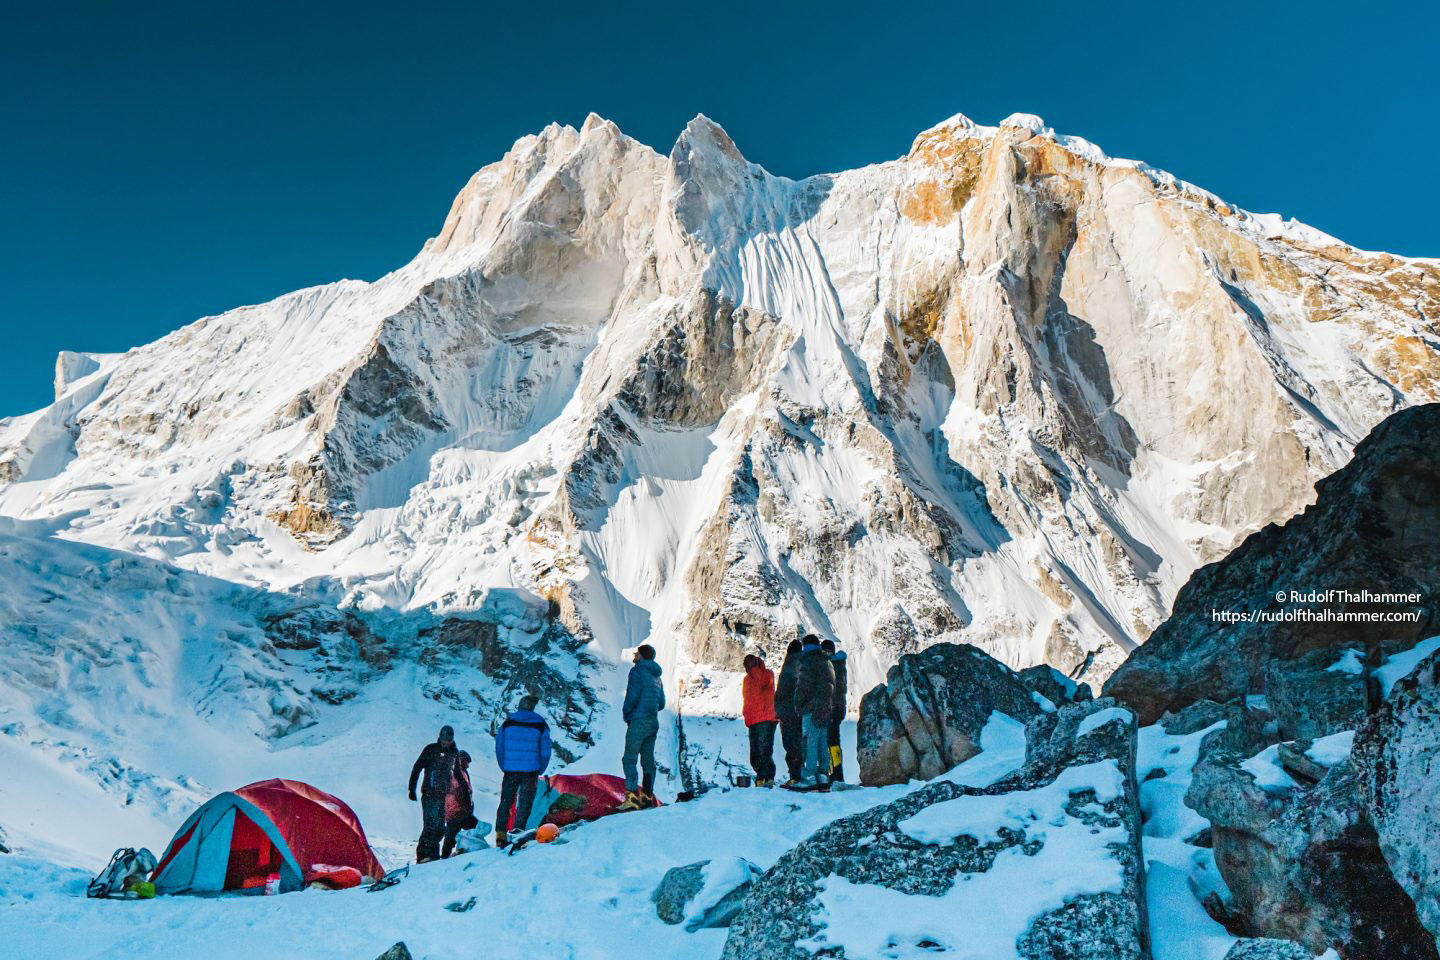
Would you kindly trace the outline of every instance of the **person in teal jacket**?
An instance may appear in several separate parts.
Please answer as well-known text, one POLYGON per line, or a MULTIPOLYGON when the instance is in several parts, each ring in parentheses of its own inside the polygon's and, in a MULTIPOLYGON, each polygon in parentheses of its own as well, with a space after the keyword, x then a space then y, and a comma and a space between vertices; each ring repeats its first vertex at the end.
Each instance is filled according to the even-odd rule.
POLYGON ((637 810, 654 805, 655 758, 654 751, 659 728, 658 715, 665 705, 665 695, 661 678, 662 669, 655 659, 657 653, 651 645, 643 644, 636 649, 632 659, 633 665, 628 677, 622 716, 627 725, 622 763, 626 781, 626 798, 619 811, 637 810))

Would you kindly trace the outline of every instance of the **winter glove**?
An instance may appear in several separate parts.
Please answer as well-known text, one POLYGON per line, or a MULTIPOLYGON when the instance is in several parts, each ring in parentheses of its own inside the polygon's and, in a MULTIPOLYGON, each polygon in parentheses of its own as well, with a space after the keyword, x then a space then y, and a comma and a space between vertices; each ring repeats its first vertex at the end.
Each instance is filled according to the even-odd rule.
POLYGON ((417 801, 417 797, 414 790, 410 790, 408 795, 410 801, 417 801))

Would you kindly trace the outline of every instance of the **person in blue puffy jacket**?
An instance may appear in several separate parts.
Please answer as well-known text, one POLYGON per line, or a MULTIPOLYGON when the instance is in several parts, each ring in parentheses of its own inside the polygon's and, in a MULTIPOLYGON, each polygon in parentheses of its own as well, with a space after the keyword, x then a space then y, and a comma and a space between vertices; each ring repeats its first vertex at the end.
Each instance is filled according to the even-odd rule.
POLYGON ((654 805, 655 760, 654 753, 659 726, 658 715, 665 705, 661 666, 655 661, 656 651, 648 644, 641 644, 634 653, 621 715, 627 726, 622 761, 626 782, 626 798, 619 811, 637 810, 654 805))
POLYGON ((532 694, 523 697, 518 704, 518 709, 508 715, 496 735, 496 759, 503 776, 496 818, 496 842, 499 847, 508 845, 508 826, 511 822, 511 809, 514 808, 514 823, 520 830, 529 819, 539 776, 547 768, 552 752, 552 741, 548 724, 535 710, 540 698, 532 694))

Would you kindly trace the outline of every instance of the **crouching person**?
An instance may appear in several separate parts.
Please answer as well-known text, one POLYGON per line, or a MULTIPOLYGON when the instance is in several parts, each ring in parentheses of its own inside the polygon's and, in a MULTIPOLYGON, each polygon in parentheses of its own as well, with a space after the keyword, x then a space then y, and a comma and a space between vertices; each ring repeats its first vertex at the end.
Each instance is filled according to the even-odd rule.
POLYGON ((478 822, 474 814, 472 787, 469 772, 471 758, 467 751, 460 750, 453 768, 450 788, 445 800, 445 831, 440 854, 442 858, 449 858, 456 849, 458 835, 464 830, 470 829, 478 822))
POLYGON ((523 831, 530 816, 539 776, 547 768, 552 752, 552 742, 548 724, 535 710, 540 700, 536 695, 526 695, 518 702, 518 709, 509 714, 496 735, 496 759, 502 774, 500 796, 495 825, 497 846, 504 847, 509 841, 507 825, 511 824, 511 809, 514 808, 513 826, 516 831, 523 831))

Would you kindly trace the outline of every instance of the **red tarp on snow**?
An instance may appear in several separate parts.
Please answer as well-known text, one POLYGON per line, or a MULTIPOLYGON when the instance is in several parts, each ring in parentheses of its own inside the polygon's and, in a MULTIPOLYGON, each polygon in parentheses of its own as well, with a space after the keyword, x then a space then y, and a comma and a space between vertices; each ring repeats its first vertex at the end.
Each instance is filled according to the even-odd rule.
POLYGON ((545 778, 551 788, 560 793, 578 795, 585 799, 584 805, 578 810, 552 810, 545 816, 544 821, 561 826, 582 820, 592 820, 615 813, 626 797, 625 780, 621 777, 604 774, 571 775, 557 774, 545 778))

